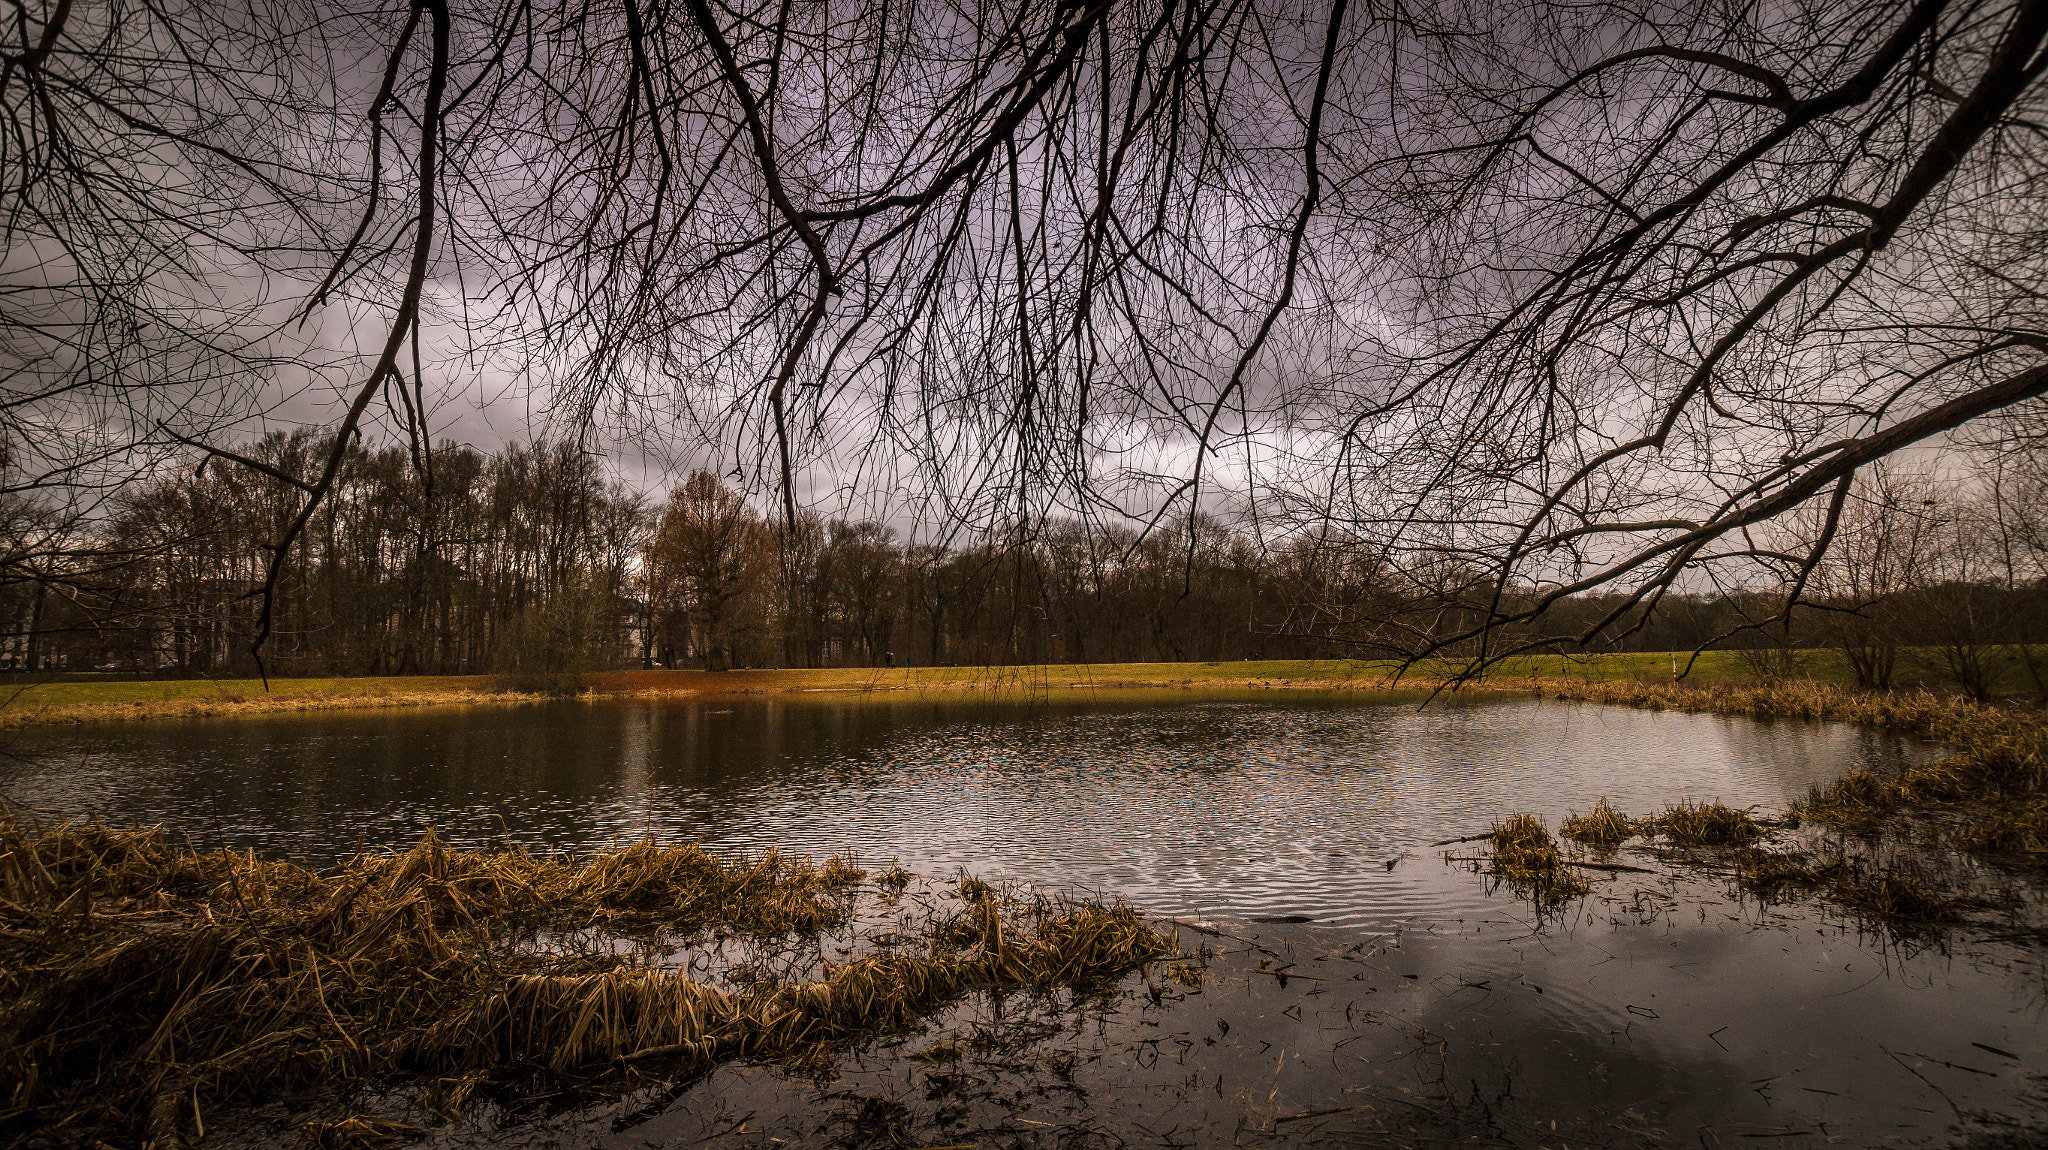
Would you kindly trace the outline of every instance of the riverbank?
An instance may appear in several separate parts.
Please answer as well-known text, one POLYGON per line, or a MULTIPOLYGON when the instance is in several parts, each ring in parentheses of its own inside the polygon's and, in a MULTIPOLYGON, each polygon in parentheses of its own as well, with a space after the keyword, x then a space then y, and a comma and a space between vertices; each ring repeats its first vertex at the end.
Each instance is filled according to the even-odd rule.
MULTIPOLYGON (((964 667, 608 671, 541 679, 486 675, 299 678, 158 680, 130 681, 18 681, 0 686, 0 730, 36 726, 402 707, 528 704, 558 697, 700 698, 789 695, 854 696, 978 695, 993 698, 1069 697, 1107 691, 1289 691, 1378 693, 1434 688, 1443 673, 1427 664, 1395 678, 1399 665, 1385 660, 1267 660, 1259 661, 964 667)), ((1480 689, 1529 689, 1551 681, 1563 684, 1665 684, 1687 656, 1676 653, 1636 653, 1578 658, 1531 656, 1502 663, 1480 689)), ((1684 683, 1707 686, 1758 686, 1737 652, 1711 652, 1701 656, 1684 683)), ((1835 653, 1815 651, 1807 669, 1812 683, 1844 687, 1854 681, 1835 653)))
POLYGON ((0 728, 403 707, 528 704, 554 698, 703 698, 757 696, 861 696, 974 695, 1001 698, 1141 689, 1383 691, 1392 687, 1393 664, 1356 661, 1269 661, 1253 663, 1115 664, 1008 667, 697 670, 608 671, 538 680, 493 676, 434 676, 274 679, 268 685, 251 679, 21 683, 0 697, 0 728))

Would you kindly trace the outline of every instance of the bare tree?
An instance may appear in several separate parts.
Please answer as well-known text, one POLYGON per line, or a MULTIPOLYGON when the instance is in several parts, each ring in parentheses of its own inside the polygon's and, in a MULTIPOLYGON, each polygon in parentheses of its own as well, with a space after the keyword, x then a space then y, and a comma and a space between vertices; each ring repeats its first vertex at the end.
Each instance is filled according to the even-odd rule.
POLYGON ((1436 109, 1408 105, 1402 175, 1364 188, 1358 205, 1407 223, 1390 255, 1412 286, 1413 353, 1330 428, 1344 456, 1332 496, 1358 526, 1406 548, 1465 553, 1492 573, 1473 625, 1423 643, 1421 653, 1480 638, 1471 669, 1549 636, 1495 642, 1504 625, 1535 620, 1565 597, 1607 586, 1627 592, 1581 639, 1685 586, 1783 580, 1781 609, 1757 623, 1786 623, 1835 537, 1859 472, 1889 455, 2048 392, 2041 291, 2044 152, 2039 142, 2048 5, 1926 3, 1569 11, 1541 8, 1490 37, 1415 43, 1436 109), (1787 532, 1789 513, 1817 504, 1816 531, 1787 532))
POLYGON ((292 5, 187 3, 107 4, 46 0, 12 6, 0 60, 0 394, 0 594, 81 601, 80 587, 149 552, 117 549, 98 527, 120 507, 126 484, 172 462, 182 438, 202 436, 261 413, 280 399, 280 381, 315 382, 342 353, 291 327, 289 311, 296 276, 329 249, 334 216, 356 191, 333 114, 347 77, 304 65, 335 45, 331 25, 292 5))
POLYGON ((868 666, 880 665, 886 656, 893 659, 891 640, 893 617, 902 592, 902 556, 889 529, 875 521, 842 522, 830 524, 829 539, 819 563, 821 581, 832 607, 846 622, 854 642, 856 663, 868 666))
POLYGON ((2004 643, 2012 634, 2012 596, 1998 575, 1999 555, 1994 540, 1991 509, 1967 492, 1952 489, 1927 502, 1923 513, 1931 524, 1921 566, 1911 590, 1902 597, 1909 616, 1914 659, 1927 672, 1981 701, 1992 698, 2012 653, 2004 643))
MULTIPOLYGON (((2042 313, 2044 0, 1814 0, 1786 5, 1431 3, 1382 11, 1329 1, 1025 0, 973 8, 915 0, 775 4, 417 0, 346 22, 377 65, 316 84, 353 147, 346 226, 324 221, 306 314, 343 304, 373 323, 327 457, 270 545, 265 604, 380 396, 424 467, 422 411, 436 328, 462 334, 463 364, 493 358, 548 379, 560 417, 630 432, 679 426, 798 523, 805 467, 920 493, 927 516, 1025 540, 1056 513, 1148 531, 1181 522, 1183 589, 1220 487, 1250 495, 1260 525, 1352 542, 1415 589, 1359 641, 1413 657, 1457 656, 1473 674, 1516 650, 1627 634, 1670 595, 1782 581, 1781 623, 1807 594, 1861 470, 2048 392, 2042 313), (1558 604, 1593 589, 1615 592, 1607 613, 1560 630, 1558 604), (1815 506, 1818 531, 1799 533, 1795 514, 1815 506)), ((320 75, 321 57, 301 57, 278 75, 320 75)))
POLYGON ((1852 494, 1839 515, 1836 541, 1814 576, 1820 628, 1843 653, 1861 688, 1890 689, 1901 644, 1913 638, 1905 598, 1929 579, 1939 517, 1932 486, 1923 477, 1879 464, 1871 468, 1868 481, 1852 494))
POLYGON ((1083 510, 1195 516, 1226 442, 1257 450, 1263 417, 1289 417, 1290 508, 1434 570, 1480 571, 1444 616, 1463 621, 1395 644, 1414 656, 1460 652, 1474 668, 1553 635, 1494 640, 1573 594, 1611 585, 1624 593, 1594 633, 1652 606, 1685 580, 1724 583, 1787 569, 1786 604, 1803 599, 1860 469, 2048 390, 2039 311, 2044 4, 1926 0, 1908 7, 1850 0, 1782 8, 1539 5, 1510 19, 1448 3, 1386 16, 1329 8, 1028 3, 970 14, 894 7, 598 10, 552 16, 571 86, 613 97, 534 145, 565 110, 521 72, 478 77, 481 104, 460 163, 520 161, 540 175, 527 199, 494 193, 491 238, 511 254, 513 311, 571 339, 561 362, 586 413, 645 404, 650 368, 728 444, 760 430, 755 466, 792 516, 802 453, 886 441, 931 490, 1025 519, 1062 499, 1083 510), (1174 469, 1114 462, 1116 429, 1189 446, 1174 469), (1789 538, 1781 525, 1816 500, 1829 508, 1812 538, 1789 538), (1315 357, 1316 371, 1289 371, 1282 351, 1315 357), (597 31, 616 32, 617 54, 595 51, 597 31))
POLYGON ((708 670, 723 670, 732 667, 743 629, 766 612, 745 610, 741 600, 762 594, 770 560, 759 515, 737 494, 709 472, 695 472, 671 494, 647 546, 644 563, 645 587, 658 634, 667 635, 666 649, 671 666, 680 657, 702 657, 708 670))
POLYGON ((2028 674, 2038 702, 2048 706, 2048 652, 2041 649, 2048 640, 2048 454, 2021 443, 2020 450, 2001 453, 1993 462, 1989 497, 1993 546, 1996 550, 1998 572, 2014 602, 2013 621, 2017 654, 2028 674))

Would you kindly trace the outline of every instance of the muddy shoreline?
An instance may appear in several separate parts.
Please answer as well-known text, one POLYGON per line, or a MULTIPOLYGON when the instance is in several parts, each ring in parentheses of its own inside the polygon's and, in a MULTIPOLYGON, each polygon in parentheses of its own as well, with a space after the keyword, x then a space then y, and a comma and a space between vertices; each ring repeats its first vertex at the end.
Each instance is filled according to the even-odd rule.
MULTIPOLYGON (((2019 897, 1998 911, 1947 925, 1886 922, 1815 896, 1756 899, 1713 856, 1639 842, 1614 852, 1631 869, 1590 873, 1587 893, 1557 907, 1538 906, 1482 872, 1468 875, 1495 896, 1481 915, 1417 920, 1394 932, 1224 920, 1152 919, 1174 947, 1112 980, 965 986, 899 1018, 797 1047, 680 1063, 664 1053, 548 1069, 549 1038, 505 1074, 391 1077, 389 1072, 300 1084, 267 1102, 229 1092, 180 1135, 188 1144, 240 1148, 337 1147, 956 1146, 1756 1146, 2023 1146, 2048 1137, 2048 903, 2038 875, 1999 873, 2019 897)), ((804 979, 869 954, 918 949, 919 925, 959 921, 997 892, 964 879, 886 873, 844 880, 848 914, 774 937, 722 928, 665 952, 696 980, 804 979)), ((175 1145, 158 1134, 101 1122, 15 1126, 12 1146, 175 1145)))
MULTIPOLYGON (((1541 919, 1508 901, 1497 916, 1433 923, 1379 936, 1308 926, 1216 922, 1180 932, 1203 972, 1196 987, 1149 969, 1104 995, 970 996, 923 1023, 800 1066, 738 1061, 680 1081, 649 1080, 612 1098, 488 1098, 452 1121, 393 1106, 381 1121, 420 1123, 393 1143, 466 1147, 893 1146, 1680 1146, 2023 1146, 2048 1136, 2048 1043, 2044 1037, 2041 949, 1981 935, 1907 941, 1813 905, 1765 907, 1729 897, 1709 879, 1673 872, 1654 881, 1605 883, 1568 919, 1541 919)), ((285 1146, 298 1138, 307 1114, 276 1112, 220 1139, 219 1146, 285 1146)))

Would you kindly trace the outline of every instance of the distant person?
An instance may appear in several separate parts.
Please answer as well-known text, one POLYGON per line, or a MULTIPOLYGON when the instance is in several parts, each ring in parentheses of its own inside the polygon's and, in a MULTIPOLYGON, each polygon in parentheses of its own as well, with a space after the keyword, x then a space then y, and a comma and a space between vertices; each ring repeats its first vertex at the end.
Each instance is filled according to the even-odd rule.
POLYGON ((885 667, 892 668, 896 665, 895 657, 893 651, 885 651, 885 667))

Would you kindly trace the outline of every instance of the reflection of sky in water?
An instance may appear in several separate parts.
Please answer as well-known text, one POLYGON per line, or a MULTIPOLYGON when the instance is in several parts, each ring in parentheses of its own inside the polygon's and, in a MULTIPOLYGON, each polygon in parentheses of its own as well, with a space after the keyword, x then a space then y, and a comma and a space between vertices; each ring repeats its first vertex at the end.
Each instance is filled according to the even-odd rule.
POLYGON ((1471 908, 1481 892, 1436 863, 1430 841, 1479 832, 1500 814, 1527 809, 1551 821, 1602 796, 1635 813, 1686 797, 1776 808, 1853 766, 1890 769, 1927 751, 1891 735, 1843 726, 1500 699, 1456 705, 1235 702, 1027 707, 966 701, 614 703, 338 714, 24 732, 14 737, 0 787, 11 802, 127 823, 164 820, 202 841, 224 841, 321 861, 354 848, 400 845, 435 823, 453 840, 587 848, 651 833, 733 847, 852 852, 858 859, 1108 890, 1159 913, 1306 914, 1364 925, 1471 908))

